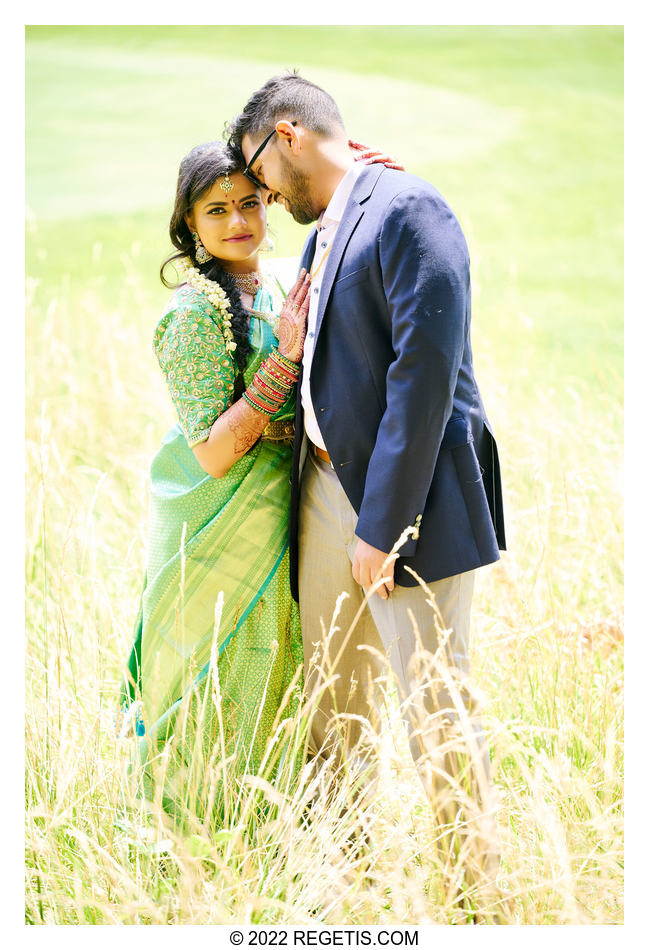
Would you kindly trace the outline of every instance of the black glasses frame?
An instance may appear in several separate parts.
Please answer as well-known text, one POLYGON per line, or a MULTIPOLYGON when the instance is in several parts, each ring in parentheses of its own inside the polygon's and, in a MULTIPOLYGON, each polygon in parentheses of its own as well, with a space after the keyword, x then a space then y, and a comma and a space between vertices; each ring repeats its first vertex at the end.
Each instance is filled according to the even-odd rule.
MULTIPOLYGON (((252 166, 277 130, 273 129, 261 144, 248 163, 242 173, 253 184, 260 189, 269 190, 267 185, 266 185, 258 179, 252 170, 252 166)), ((297 120, 290 122, 293 126, 297 125, 297 120)))
POLYGON ((243 171, 242 174, 257 187, 261 189, 268 190, 268 186, 259 180, 253 172, 251 168, 272 137, 276 133, 276 129, 273 129, 260 145, 243 171))

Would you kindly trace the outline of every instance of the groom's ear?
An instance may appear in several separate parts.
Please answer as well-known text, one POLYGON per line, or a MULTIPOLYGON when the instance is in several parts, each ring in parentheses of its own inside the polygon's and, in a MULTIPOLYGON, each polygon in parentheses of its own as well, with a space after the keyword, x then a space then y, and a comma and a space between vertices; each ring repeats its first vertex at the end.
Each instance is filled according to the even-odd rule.
POLYGON ((302 142, 305 130, 301 126, 297 126, 286 120, 280 120, 276 125, 276 130, 280 144, 288 148, 295 154, 301 151, 303 143, 302 142))

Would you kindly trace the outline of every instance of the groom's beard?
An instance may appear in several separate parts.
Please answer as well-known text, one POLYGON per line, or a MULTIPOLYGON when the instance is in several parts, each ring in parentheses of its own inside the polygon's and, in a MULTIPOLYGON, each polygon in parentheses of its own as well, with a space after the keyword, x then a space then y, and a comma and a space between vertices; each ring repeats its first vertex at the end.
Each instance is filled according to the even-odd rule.
POLYGON ((302 172, 296 171, 282 154, 281 159, 283 174, 283 180, 281 194, 288 203, 290 212, 296 222, 304 225, 312 223, 319 217, 319 212, 314 209, 309 193, 309 178, 302 172))

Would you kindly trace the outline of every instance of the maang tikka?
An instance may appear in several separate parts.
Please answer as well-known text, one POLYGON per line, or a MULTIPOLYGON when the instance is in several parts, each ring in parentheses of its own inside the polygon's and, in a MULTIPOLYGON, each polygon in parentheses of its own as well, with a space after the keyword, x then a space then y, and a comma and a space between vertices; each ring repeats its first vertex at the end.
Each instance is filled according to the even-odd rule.
POLYGON ((198 264, 204 263, 212 259, 212 255, 208 252, 202 243, 197 232, 193 230, 192 235, 195 245, 195 258, 198 264))
POLYGON ((227 195, 234 188, 234 184, 232 183, 228 173, 226 172, 225 176, 219 181, 219 185, 223 192, 227 195))

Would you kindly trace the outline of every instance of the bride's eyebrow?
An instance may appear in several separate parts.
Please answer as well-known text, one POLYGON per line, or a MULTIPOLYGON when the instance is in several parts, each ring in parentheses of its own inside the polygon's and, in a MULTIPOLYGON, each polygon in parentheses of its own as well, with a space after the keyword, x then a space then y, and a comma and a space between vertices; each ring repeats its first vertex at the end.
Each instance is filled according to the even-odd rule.
MULTIPOLYGON (((205 205, 205 209, 213 207, 224 207, 230 204, 226 201, 212 201, 205 205)), ((252 199, 258 199, 258 195, 255 193, 250 194, 237 200, 240 202, 246 201, 252 199)))

